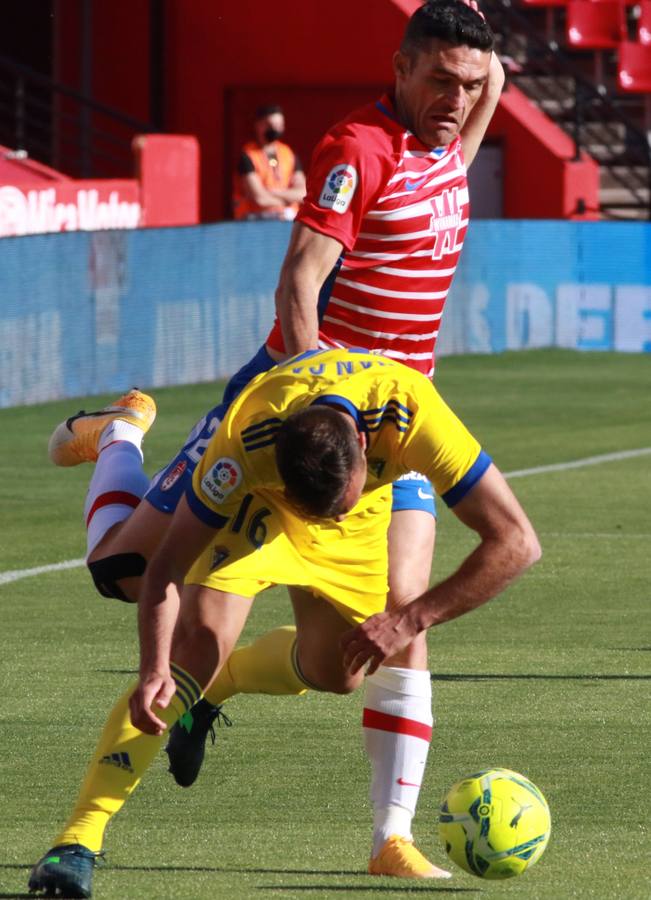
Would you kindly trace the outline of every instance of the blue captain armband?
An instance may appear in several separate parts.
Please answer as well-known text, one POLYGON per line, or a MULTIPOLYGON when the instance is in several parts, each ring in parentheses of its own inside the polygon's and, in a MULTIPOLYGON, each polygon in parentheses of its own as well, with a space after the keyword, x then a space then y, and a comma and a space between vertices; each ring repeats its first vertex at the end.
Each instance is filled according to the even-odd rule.
POLYGON ((229 520, 229 517, 222 516, 216 513, 209 508, 198 498, 193 489, 189 487, 186 492, 186 498, 191 511, 203 522, 216 530, 223 528, 229 520))
POLYGON ((481 450, 476 460, 471 467, 457 484, 443 495, 442 498, 448 507, 452 507, 462 500, 471 489, 480 479, 484 474, 493 461, 488 454, 481 450))

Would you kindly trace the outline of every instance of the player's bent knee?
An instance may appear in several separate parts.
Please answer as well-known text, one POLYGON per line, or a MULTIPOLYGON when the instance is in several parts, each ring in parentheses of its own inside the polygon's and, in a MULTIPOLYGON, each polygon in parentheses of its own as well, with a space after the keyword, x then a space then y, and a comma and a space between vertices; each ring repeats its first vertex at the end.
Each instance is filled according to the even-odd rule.
POLYGON ((346 695, 354 692, 357 688, 359 684, 352 684, 348 682, 337 684, 330 689, 329 692, 340 695, 346 695))
POLYGON ((99 560, 89 561, 87 565, 96 588, 101 595, 108 598, 117 599, 127 603, 137 602, 134 598, 127 596, 118 583, 121 579, 141 577, 144 573, 146 568, 146 559, 139 553, 123 553, 109 556, 99 560))
POLYGON ((359 687, 363 680, 363 673, 359 673, 352 675, 347 672, 332 674, 324 679, 324 684, 321 690, 335 694, 344 695, 352 693, 359 687))
POLYGON ((296 673, 306 687, 312 690, 343 695, 351 693, 357 689, 363 680, 363 672, 352 674, 344 670, 334 671, 329 667, 325 670, 314 665, 304 666, 299 656, 295 661, 296 673))

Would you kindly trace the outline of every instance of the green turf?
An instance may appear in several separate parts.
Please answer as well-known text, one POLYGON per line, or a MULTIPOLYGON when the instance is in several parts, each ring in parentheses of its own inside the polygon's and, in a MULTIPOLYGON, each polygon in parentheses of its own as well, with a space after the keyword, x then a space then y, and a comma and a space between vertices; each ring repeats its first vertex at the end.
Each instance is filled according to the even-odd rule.
MULTIPOLYGON (((95 898, 110 900, 298 898, 398 898, 408 894, 481 895, 489 898, 643 900, 649 897, 649 747, 651 743, 651 630, 649 626, 651 456, 524 477, 511 482, 540 533, 544 559, 503 597, 429 635, 438 722, 415 828, 420 845, 438 863, 445 862, 434 822, 444 788, 467 772, 498 764, 531 776, 547 796, 553 816, 552 840, 540 863, 518 880, 490 884, 456 870, 452 882, 423 885, 365 876, 370 832, 367 766, 361 744, 361 694, 345 698, 314 694, 298 699, 240 697, 228 704, 234 727, 220 730, 199 784, 185 792, 173 785, 162 754, 107 833, 107 866, 95 875, 95 898)), ((0 585, 3 631, 0 760, 0 898, 24 896, 29 866, 45 851, 68 810, 105 713, 138 665, 133 608, 96 597, 81 567, 0 585)), ((440 389, 505 472, 651 445, 649 357, 542 351, 523 354, 442 359, 437 375, 440 389)), ((81 506, 90 468, 57 470, 48 463, 44 447, 54 425, 78 406, 66 402, 0 412, 1 569, 6 571, 82 557, 81 506)), ((161 415, 146 444, 149 467, 163 463, 214 396, 214 386, 155 390, 161 415)), ((444 576, 473 544, 451 513, 442 510, 434 575, 444 576)), ((279 589, 259 599, 247 628, 248 637, 290 618, 286 595, 279 589)))

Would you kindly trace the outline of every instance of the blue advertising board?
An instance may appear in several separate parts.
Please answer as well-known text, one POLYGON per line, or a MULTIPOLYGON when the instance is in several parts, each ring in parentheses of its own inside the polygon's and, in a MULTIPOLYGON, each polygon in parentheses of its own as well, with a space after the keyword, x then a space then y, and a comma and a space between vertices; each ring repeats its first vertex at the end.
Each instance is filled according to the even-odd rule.
MULTIPOLYGON (((81 395, 121 391, 134 384, 144 387, 211 381, 231 374, 259 348, 274 318, 274 292, 291 227, 286 222, 220 223, 200 227, 39 235, 0 240, 2 299, 0 306, 0 408, 81 395)), ((591 223, 485 220, 472 222, 443 320, 438 353, 489 353, 538 347, 651 352, 651 226, 644 223, 591 223)))

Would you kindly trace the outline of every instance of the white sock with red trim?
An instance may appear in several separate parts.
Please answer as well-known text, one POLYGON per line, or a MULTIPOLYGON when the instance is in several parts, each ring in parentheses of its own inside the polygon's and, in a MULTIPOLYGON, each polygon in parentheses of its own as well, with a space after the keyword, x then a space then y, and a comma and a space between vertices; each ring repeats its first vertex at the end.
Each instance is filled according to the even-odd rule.
MULTIPOLYGON (((100 453, 113 443, 121 441, 129 442, 140 450, 144 434, 141 428, 133 424, 122 419, 115 419, 108 424, 101 433, 98 444, 98 452, 100 453)), ((142 453, 139 454, 142 462, 142 453)))
POLYGON ((386 840, 393 834, 412 840, 411 822, 414 815, 426 764, 433 726, 431 680, 429 671, 382 666, 366 680, 366 692, 363 719, 365 745, 372 769, 370 797, 374 810, 373 857, 377 856, 386 840))
POLYGON ((140 448, 143 432, 135 426, 117 419, 108 425, 103 433, 99 444, 100 452, 85 500, 84 514, 87 531, 87 556, 93 550, 111 527, 129 517, 142 498, 149 485, 149 479, 143 471, 143 457, 140 448))

